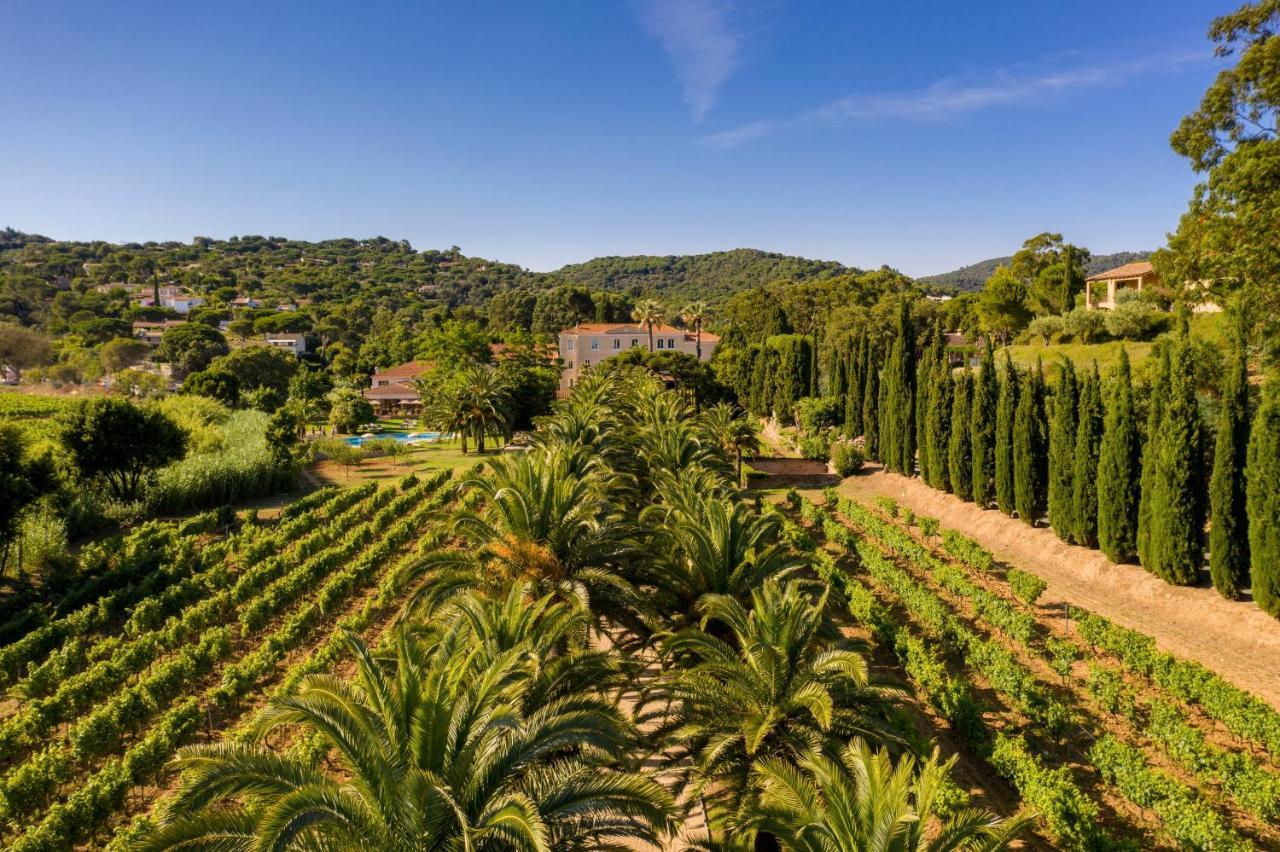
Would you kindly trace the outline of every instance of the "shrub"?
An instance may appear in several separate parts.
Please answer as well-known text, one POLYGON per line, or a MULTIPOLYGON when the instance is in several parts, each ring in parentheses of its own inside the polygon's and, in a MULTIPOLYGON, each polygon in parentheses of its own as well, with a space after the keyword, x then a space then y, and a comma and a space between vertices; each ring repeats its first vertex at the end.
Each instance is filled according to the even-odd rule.
POLYGON ((1118 305, 1105 316, 1105 325, 1107 333, 1116 338, 1128 340, 1149 340, 1165 328, 1168 320, 1167 316, 1151 305, 1139 299, 1131 298, 1122 300, 1117 296, 1118 305))
POLYGON ((1065 323, 1062 317, 1057 315, 1048 315, 1035 318, 1027 327, 1027 333, 1032 336, 1040 337, 1046 346, 1051 343, 1052 338, 1063 333, 1065 329, 1065 323))
POLYGON ((798 443, 799 452, 803 458, 811 460, 828 460, 830 452, 830 440, 827 434, 815 434, 803 437, 798 443))
POLYGON ((837 425, 839 409, 837 400, 830 398, 806 397, 799 400, 796 404, 794 413, 796 423, 803 431, 811 433, 837 425))
POLYGON ((925 538, 930 538, 935 537, 939 534, 941 527, 939 519, 927 516, 918 516, 918 522, 920 531, 925 538))
POLYGON ((836 473, 842 477, 852 476, 861 468, 865 460, 861 449, 851 442, 843 440, 837 440, 831 444, 829 460, 836 473))
POLYGON ((896 500, 887 496, 881 495, 876 497, 875 501, 878 507, 886 514, 892 518, 898 517, 899 511, 899 505, 896 500))
POLYGON ((1099 340, 1106 332, 1106 316, 1100 311, 1081 308, 1075 308, 1065 316, 1064 321, 1065 331, 1073 337, 1078 342, 1088 344, 1099 340))

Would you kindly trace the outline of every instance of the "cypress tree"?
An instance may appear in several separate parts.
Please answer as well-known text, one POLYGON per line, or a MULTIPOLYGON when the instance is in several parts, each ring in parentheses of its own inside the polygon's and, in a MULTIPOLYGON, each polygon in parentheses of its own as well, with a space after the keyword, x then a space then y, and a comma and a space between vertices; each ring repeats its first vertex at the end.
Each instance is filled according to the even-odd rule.
POLYGON ((1169 396, 1159 436, 1154 498, 1151 507, 1151 556, 1155 573, 1171 584, 1186 585, 1196 583, 1205 555, 1206 484, 1204 474, 1203 439, 1194 382, 1189 337, 1184 330, 1173 357, 1169 396))
POLYGON ((1098 471, 1103 422, 1103 409, 1101 397, 1101 381, 1095 361, 1092 371, 1084 376, 1080 384, 1074 464, 1072 476, 1073 492, 1073 516, 1074 526, 1072 539, 1075 543, 1091 547, 1097 546, 1098 490, 1098 471))
POLYGON ((902 362, 900 368, 900 396, 896 407, 900 418, 899 428, 898 462, 899 470, 910 477, 915 474, 917 455, 916 426, 916 397, 917 393, 916 378, 916 338, 910 310, 910 301, 904 296, 899 321, 899 338, 902 342, 902 362))
POLYGON ((930 486, 944 490, 950 491, 949 456, 949 445, 951 430, 951 413, 953 402, 953 380, 949 365, 944 361, 935 365, 932 373, 928 396, 928 411, 926 415, 927 451, 930 458, 930 486))
POLYGON ((1245 475, 1249 439, 1247 361, 1242 335, 1237 334, 1230 363, 1223 377, 1221 408, 1218 421, 1214 461, 1209 490, 1211 523, 1209 539, 1210 574, 1214 588, 1227 599, 1235 599, 1246 585, 1249 562, 1245 475))
POLYGON ((1004 371, 999 381, 999 397, 997 405, 994 468, 995 495, 999 509, 1006 514, 1012 516, 1015 510, 1014 487, 1014 428, 1019 386, 1019 377, 1007 350, 1004 371))
POLYGON ((844 424, 846 436, 852 439, 863 434, 863 425, 862 414, 864 379, 864 363, 867 341, 865 331, 859 334, 856 344, 850 355, 849 380, 848 384, 844 424))
POLYGON ((1165 405, 1169 392, 1171 364, 1168 347, 1163 347, 1161 352, 1158 370, 1150 392, 1146 430, 1142 449, 1140 473, 1140 494, 1137 527, 1136 548, 1140 564, 1151 571, 1152 555, 1150 546, 1152 529, 1152 503, 1154 499, 1157 473, 1157 455, 1165 405))
POLYGON ((862 415, 865 453, 868 459, 879 460, 879 416, 878 412, 879 390, 879 374, 876 368, 876 357, 873 344, 869 341, 866 350, 866 359, 864 363, 864 394, 862 408, 862 415))
POLYGON ((1259 607, 1273 616, 1280 616, 1280 376, 1273 374, 1268 380, 1262 404, 1253 423, 1248 449, 1246 505, 1248 517, 1252 595, 1259 607))
POLYGON ((845 418, 844 410, 847 394, 848 375, 846 371, 847 363, 846 353, 842 347, 831 351, 828 369, 828 387, 826 396, 832 399, 836 403, 837 418, 836 422, 843 423, 845 418))
POLYGON ((914 417, 915 431, 915 444, 917 448, 920 478, 926 483, 930 481, 927 429, 927 412, 928 396, 931 386, 931 377, 936 361, 934 355, 933 340, 931 335, 930 342, 918 364, 916 370, 914 417))
POLYGON ((956 378, 954 384, 954 394, 951 421, 951 431, 948 449, 949 475, 953 493, 965 500, 971 500, 973 495, 972 486, 973 469, 971 428, 971 401, 973 390, 972 374, 967 370, 963 370, 956 378))
POLYGON ((1097 530, 1099 547, 1114 562, 1121 563, 1131 560, 1136 554, 1137 516, 1139 501, 1139 463, 1140 443, 1135 417, 1129 358, 1122 347, 1119 363, 1111 379, 1098 465, 1098 497, 1097 530))
POLYGON ((1075 527, 1072 477, 1075 459, 1075 439, 1077 428, 1077 409, 1078 403, 1076 378, 1072 362, 1067 358, 1063 363, 1057 389, 1053 398, 1053 415, 1050 429, 1048 453, 1048 511, 1049 521, 1056 534, 1065 541, 1072 541, 1075 527))
POLYGON ((1047 467, 1047 425, 1045 416, 1043 367, 1038 360, 1035 370, 1027 374, 1020 390, 1014 425, 1014 500, 1019 517, 1026 523, 1034 526, 1045 511, 1047 467))
POLYGON ((999 390, 992 345, 988 337, 979 373, 975 379, 972 404, 970 433, 972 445, 971 452, 973 464, 972 483, 973 501, 983 508, 988 508, 995 496, 995 462, 996 426, 999 390))

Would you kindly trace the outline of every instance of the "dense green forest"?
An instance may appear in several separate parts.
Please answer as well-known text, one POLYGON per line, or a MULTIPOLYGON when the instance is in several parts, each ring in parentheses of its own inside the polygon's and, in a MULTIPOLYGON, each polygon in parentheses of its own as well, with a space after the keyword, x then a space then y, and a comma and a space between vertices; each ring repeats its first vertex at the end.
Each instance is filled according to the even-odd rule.
MULTIPOLYGON (((1013 259, 1012 255, 984 260, 948 272, 925 276, 915 279, 923 286, 940 289, 952 288, 962 291, 979 291, 998 267, 1009 265, 1013 259)), ((1148 251, 1129 252, 1125 251, 1110 254, 1090 256, 1084 264, 1085 275, 1092 275, 1124 264, 1148 259, 1152 253, 1148 251)))

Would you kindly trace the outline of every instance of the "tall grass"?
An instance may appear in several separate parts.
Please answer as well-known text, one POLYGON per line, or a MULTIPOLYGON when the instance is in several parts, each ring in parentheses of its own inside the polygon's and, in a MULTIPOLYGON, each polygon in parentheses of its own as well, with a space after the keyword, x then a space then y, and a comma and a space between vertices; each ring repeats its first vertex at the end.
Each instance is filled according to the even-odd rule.
POLYGON ((234 412, 221 427, 223 431, 220 449, 210 452, 198 452, 162 469, 147 494, 148 510, 158 514, 171 514, 226 505, 282 492, 294 488, 298 473, 297 465, 291 462, 281 463, 271 452, 265 437, 269 416, 259 411, 248 410, 234 412))

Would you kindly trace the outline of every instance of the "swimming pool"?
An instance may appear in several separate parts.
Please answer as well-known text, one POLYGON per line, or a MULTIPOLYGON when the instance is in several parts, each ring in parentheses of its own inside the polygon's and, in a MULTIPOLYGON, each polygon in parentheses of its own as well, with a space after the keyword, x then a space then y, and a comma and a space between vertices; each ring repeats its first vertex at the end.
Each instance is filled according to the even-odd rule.
POLYGON ((361 446, 366 440, 389 439, 404 443, 421 441, 432 442, 439 440, 442 436, 440 432, 410 432, 399 431, 378 433, 371 438, 356 436, 346 438, 346 443, 352 446, 361 446))

